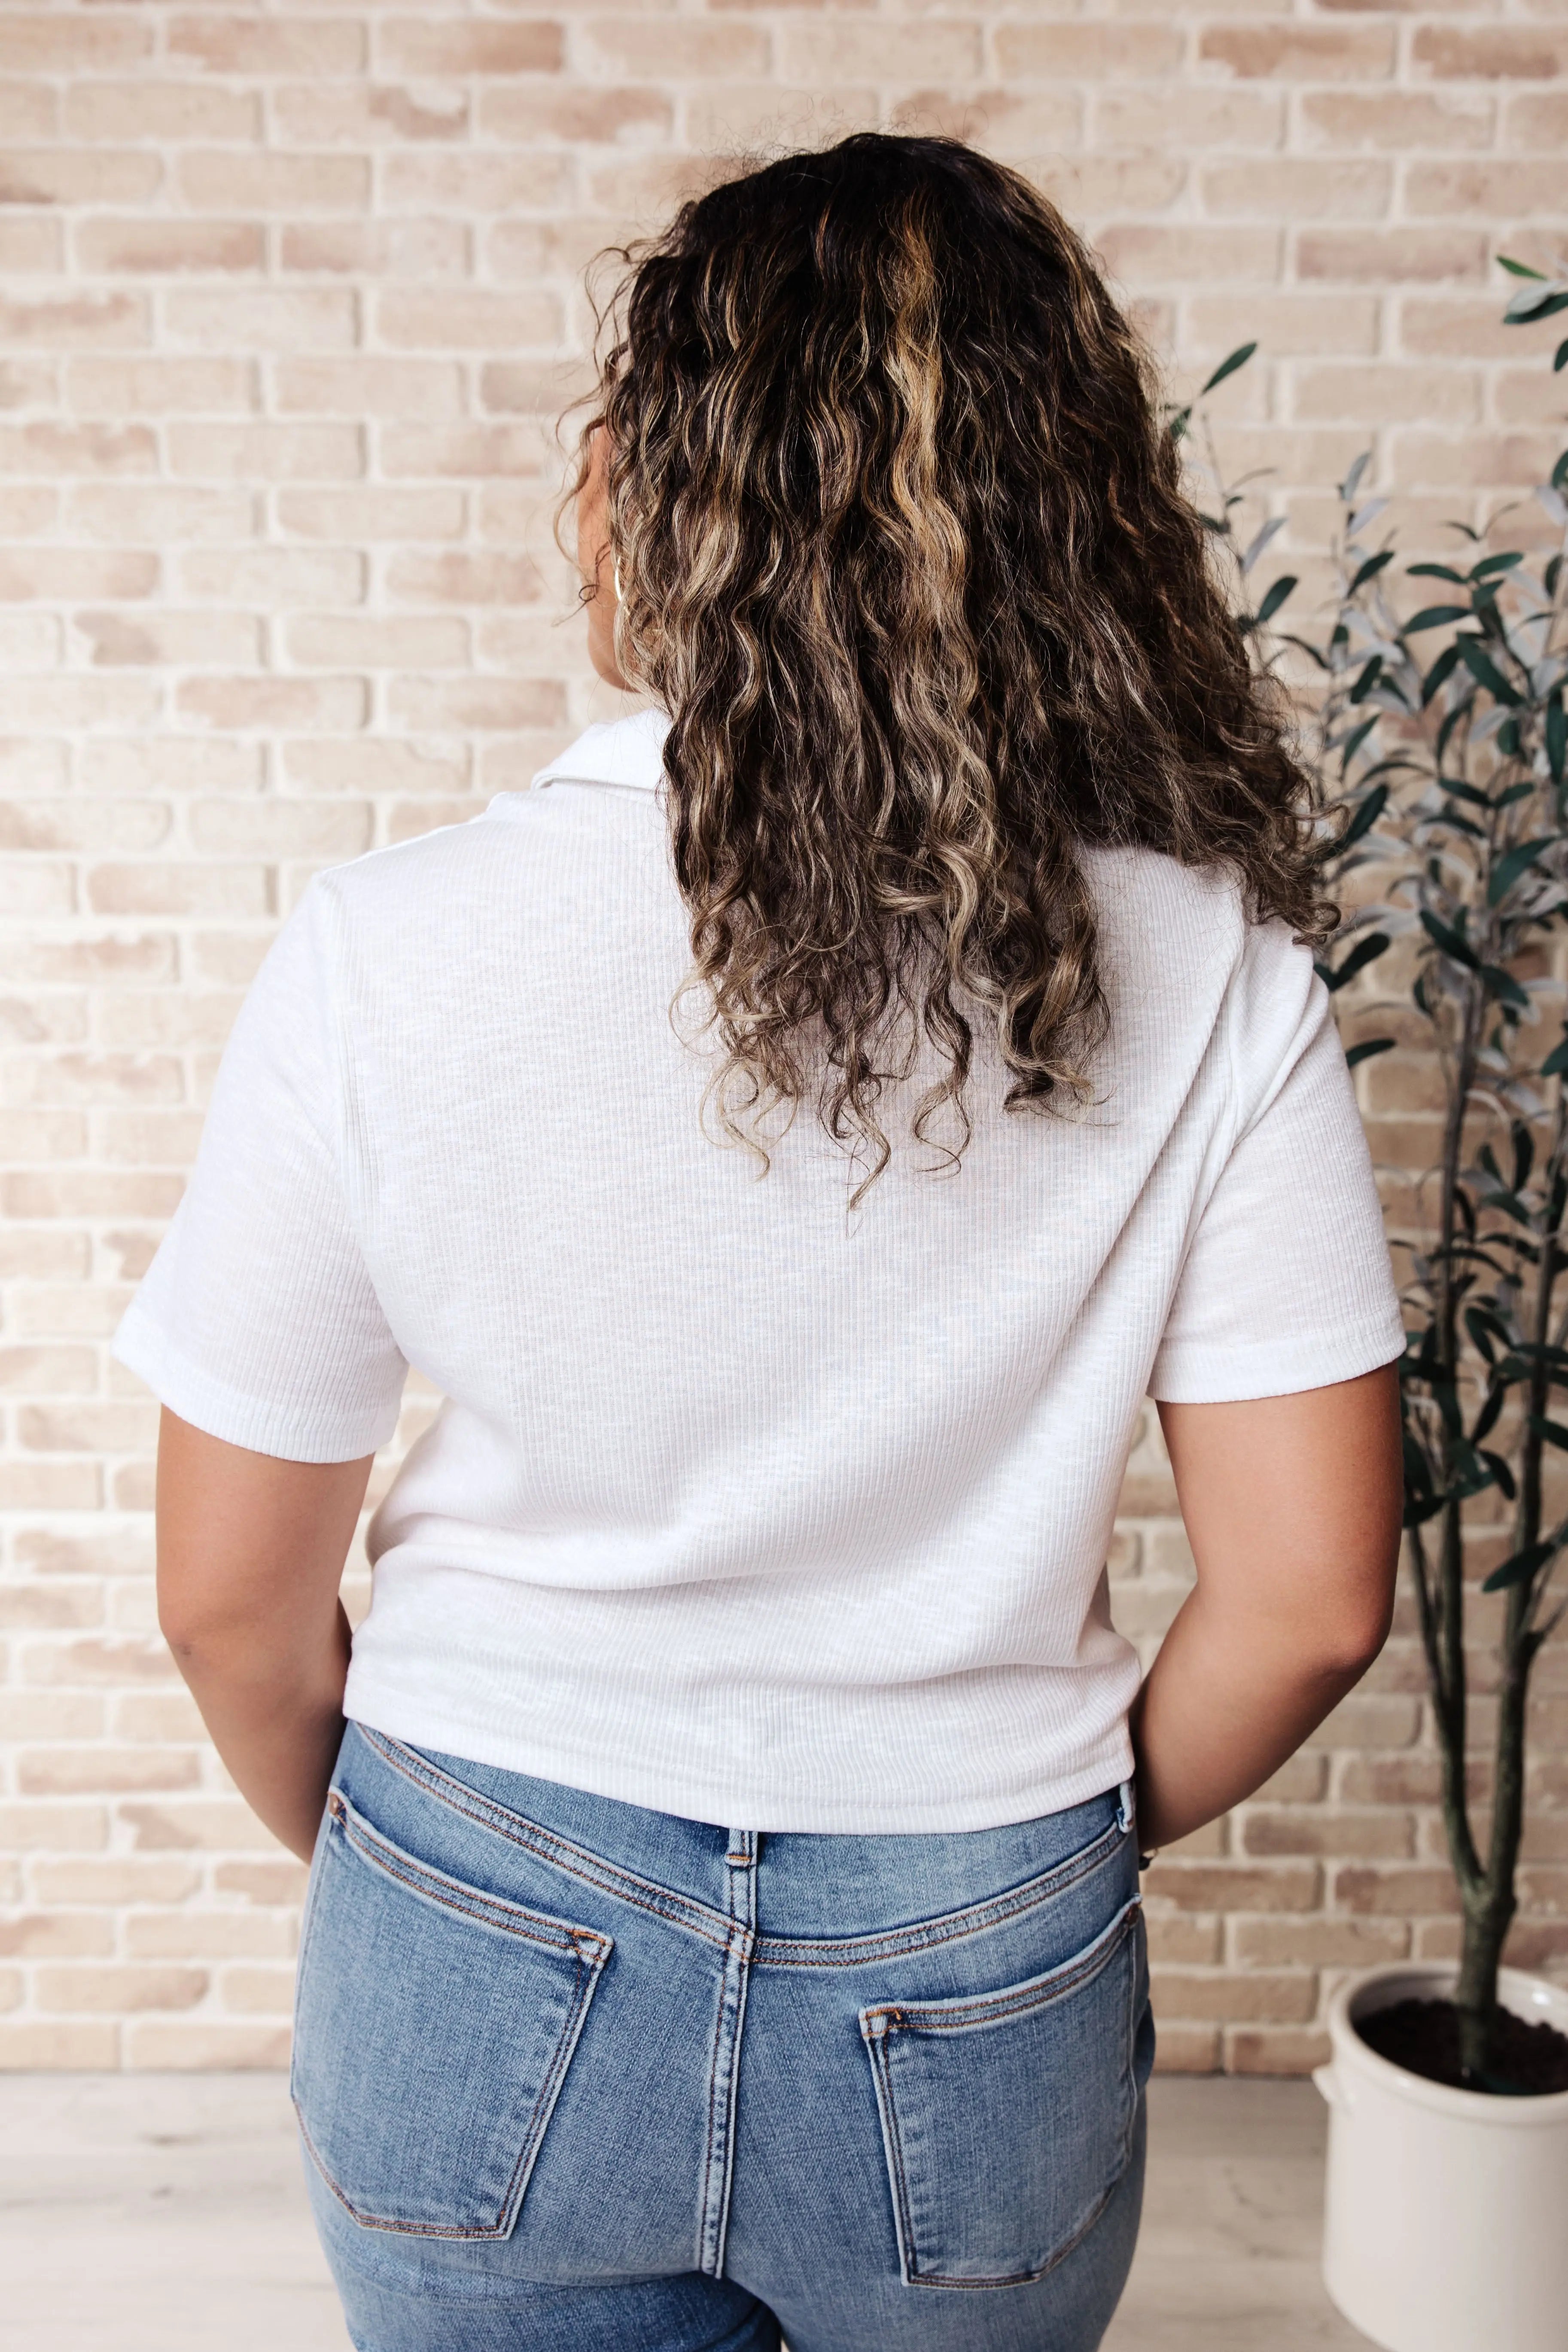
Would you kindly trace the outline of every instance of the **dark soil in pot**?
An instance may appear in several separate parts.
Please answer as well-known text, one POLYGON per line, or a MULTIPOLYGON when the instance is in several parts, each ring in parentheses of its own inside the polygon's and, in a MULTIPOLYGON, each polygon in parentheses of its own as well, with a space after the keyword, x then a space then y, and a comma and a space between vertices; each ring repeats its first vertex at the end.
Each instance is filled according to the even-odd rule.
POLYGON ((1353 2021, 1359 2037, 1379 2055, 1419 2077, 1451 2087, 1516 2096, 1540 2096, 1568 2090, 1568 2037, 1545 2021, 1530 2022, 1504 2010, 1499 2012, 1489 2072, 1483 2076, 1466 2075, 1460 2070, 1458 2013, 1454 2002, 1444 1999, 1405 1999, 1353 2021))

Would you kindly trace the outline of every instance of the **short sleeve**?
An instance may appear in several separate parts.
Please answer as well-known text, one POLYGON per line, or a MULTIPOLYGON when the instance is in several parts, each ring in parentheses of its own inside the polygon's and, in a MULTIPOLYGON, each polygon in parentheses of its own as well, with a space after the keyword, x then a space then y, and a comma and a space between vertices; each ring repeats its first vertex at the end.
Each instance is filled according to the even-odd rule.
POLYGON ((1169 1402, 1235 1401, 1292 1392, 1358 1376, 1398 1357, 1405 1347, 1403 1321, 1366 1137, 1327 991, 1307 946, 1296 943, 1288 922, 1275 919, 1249 926, 1226 1010, 1237 1134, 1192 1235, 1149 1384, 1150 1395, 1169 1402))
POLYGON ((334 910, 316 877, 272 943, 244 1000, 221 1056, 195 1164, 173 1218, 110 1341, 110 1352, 182 1419, 232 1444, 289 1460, 324 1462, 358 1458, 388 1441, 395 1428, 406 1368, 363 1259, 342 1181, 331 941, 334 910))

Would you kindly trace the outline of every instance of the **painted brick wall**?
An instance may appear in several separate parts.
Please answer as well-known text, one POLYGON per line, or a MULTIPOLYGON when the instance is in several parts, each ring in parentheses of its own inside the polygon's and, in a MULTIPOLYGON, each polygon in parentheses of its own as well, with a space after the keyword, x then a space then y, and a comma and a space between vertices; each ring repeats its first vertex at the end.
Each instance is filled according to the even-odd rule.
MULTIPOLYGON (((1388 8, 1295 0, 1051 0, 534 7, 312 0, 258 8, 68 4, 0 15, 0 877, 5 890, 0 1506, 0 2063, 39 2067, 272 2064, 283 2060, 300 1872, 253 1823, 212 1757, 153 1628, 151 1512, 156 1407, 104 1344, 180 1193, 220 1045, 268 939, 314 867, 476 813, 598 712, 548 525, 559 470, 551 417, 584 379, 583 262, 700 180, 711 152, 815 140, 858 123, 958 129, 1028 170, 1088 228, 1186 387, 1243 337, 1263 349, 1217 400, 1228 464, 1273 467, 1258 496, 1290 523, 1273 552, 1320 585, 1335 478, 1368 440, 1410 547, 1456 512, 1475 521, 1549 463, 1563 384, 1499 325, 1498 249, 1544 259, 1568 239, 1568 26, 1555 0, 1388 8)), ((1336 1969, 1451 1944, 1429 1727, 1407 1623, 1365 1687, 1252 1806, 1160 1863, 1150 1891, 1167 2064, 1294 2070, 1320 2053, 1314 2021, 1336 1969)), ((1131 1465, 1114 1565, 1121 1621, 1148 1645, 1170 1618, 1190 1568, 1152 1412, 1131 1465)), ((1568 1675, 1548 1663, 1520 1958, 1568 1959, 1568 1675)), ((1389 1184, 1433 1136, 1431 1075, 1398 1053, 1360 1073, 1389 1184)), ((370 1500, 435 1406, 416 1381, 370 1500)))

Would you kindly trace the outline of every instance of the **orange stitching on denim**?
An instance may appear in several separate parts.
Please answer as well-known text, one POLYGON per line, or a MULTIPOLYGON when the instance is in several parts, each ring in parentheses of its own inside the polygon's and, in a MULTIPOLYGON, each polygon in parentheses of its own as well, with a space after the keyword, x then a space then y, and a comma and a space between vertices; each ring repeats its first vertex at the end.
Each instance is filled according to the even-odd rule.
POLYGON ((412 1751, 362 1725, 358 1730, 387 1764, 450 1811, 580 1880, 724 1948, 728 1943, 727 1917, 689 1897, 641 1879, 458 1781, 412 1751), (402 1759, 409 1755, 414 1769, 402 1759))

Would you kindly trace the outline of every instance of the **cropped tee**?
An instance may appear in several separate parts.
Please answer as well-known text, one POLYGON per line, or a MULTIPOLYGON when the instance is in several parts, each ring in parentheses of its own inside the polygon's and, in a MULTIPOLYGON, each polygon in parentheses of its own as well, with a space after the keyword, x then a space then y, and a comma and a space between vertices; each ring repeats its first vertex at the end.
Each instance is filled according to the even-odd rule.
POLYGON ((709 1822, 794 1831, 924 1832, 990 1827, 1074 1804, 1126 1776, 1137 1656, 1110 1623, 1105 1559, 1142 1400, 1242 1400, 1343 1381, 1397 1357, 1405 1339, 1367 1145, 1323 982, 1285 921, 1248 922, 1235 880, 1140 847, 1085 851, 1111 1019, 1083 1111, 1005 1111, 1006 1074, 978 1028, 970 1141, 956 1170, 907 1142, 908 1100, 883 1097, 893 1160, 853 1212, 854 1169, 803 1105, 767 1169, 700 1122, 716 1047, 668 1016, 689 963, 687 920, 669 858, 660 715, 647 711, 588 731, 523 791, 499 793, 480 814, 316 873, 268 950, 223 1050, 191 1179, 110 1347, 177 1415, 233 1444, 301 1462, 358 1458, 393 1438, 410 1363, 443 1398, 368 1524, 374 1601, 353 1641, 346 1713, 405 1741, 709 1822))

